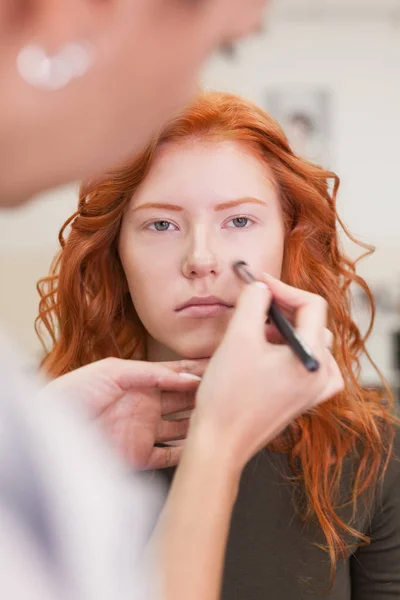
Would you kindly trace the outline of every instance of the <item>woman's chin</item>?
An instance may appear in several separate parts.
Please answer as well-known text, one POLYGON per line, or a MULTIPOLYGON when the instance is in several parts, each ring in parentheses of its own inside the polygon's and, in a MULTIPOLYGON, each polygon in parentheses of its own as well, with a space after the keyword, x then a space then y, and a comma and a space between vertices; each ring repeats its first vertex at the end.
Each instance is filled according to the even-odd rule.
POLYGON ((181 359, 188 360, 210 359, 217 349, 219 344, 214 335, 212 339, 197 340, 185 338, 185 336, 181 336, 180 339, 172 340, 159 340, 149 337, 148 339, 147 358, 149 361, 160 362, 176 361, 181 359))
POLYGON ((199 347, 188 349, 183 349, 181 353, 182 358, 190 360, 194 360, 207 359, 211 358, 217 349, 214 345, 209 347, 199 347))

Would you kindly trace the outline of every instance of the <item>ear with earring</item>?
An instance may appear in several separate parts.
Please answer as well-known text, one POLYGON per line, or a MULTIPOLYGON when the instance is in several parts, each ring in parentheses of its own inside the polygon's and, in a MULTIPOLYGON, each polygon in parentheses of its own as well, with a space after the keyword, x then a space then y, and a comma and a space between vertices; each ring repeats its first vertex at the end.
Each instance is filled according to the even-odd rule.
POLYGON ((64 88, 72 81, 85 75, 93 63, 93 49, 89 43, 81 42, 75 42, 64 45, 57 53, 50 55, 39 45, 31 44, 22 48, 17 57, 17 66, 19 74, 26 83, 38 89, 49 91, 55 91, 64 88))

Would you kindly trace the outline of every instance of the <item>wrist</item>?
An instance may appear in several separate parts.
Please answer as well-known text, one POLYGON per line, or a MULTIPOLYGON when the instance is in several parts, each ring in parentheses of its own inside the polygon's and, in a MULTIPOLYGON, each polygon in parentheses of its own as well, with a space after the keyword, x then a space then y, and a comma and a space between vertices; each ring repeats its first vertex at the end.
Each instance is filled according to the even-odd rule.
POLYGON ((237 455, 233 445, 226 440, 221 431, 210 423, 204 421, 200 419, 194 410, 191 419, 191 423, 189 433, 185 445, 185 454, 189 455, 209 469, 218 473, 219 476, 223 475, 225 481, 233 486, 238 486, 244 465, 237 455))

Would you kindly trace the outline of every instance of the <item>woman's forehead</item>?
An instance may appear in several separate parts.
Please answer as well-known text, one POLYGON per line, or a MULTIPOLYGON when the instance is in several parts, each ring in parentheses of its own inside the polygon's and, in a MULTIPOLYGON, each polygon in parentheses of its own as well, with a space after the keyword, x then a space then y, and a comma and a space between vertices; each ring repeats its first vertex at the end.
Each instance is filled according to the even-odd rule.
POLYGON ((233 141, 220 141, 188 140, 164 145, 157 152, 153 163, 145 180, 135 195, 135 203, 148 201, 148 198, 176 196, 190 199, 194 197, 200 202, 204 196, 220 201, 250 196, 258 197, 277 189, 271 170, 267 164, 247 150, 243 144, 233 141))

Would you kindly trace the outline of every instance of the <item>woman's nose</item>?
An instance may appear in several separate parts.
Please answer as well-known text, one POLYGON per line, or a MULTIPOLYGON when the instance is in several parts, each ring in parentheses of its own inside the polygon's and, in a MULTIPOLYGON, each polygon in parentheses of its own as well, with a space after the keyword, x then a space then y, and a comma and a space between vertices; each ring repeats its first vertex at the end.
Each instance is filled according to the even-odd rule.
POLYGON ((206 277, 209 275, 215 276, 219 274, 219 262, 214 248, 213 247, 211 236, 207 235, 205 231, 198 231, 191 241, 189 249, 183 263, 183 274, 189 278, 199 278, 206 277))

